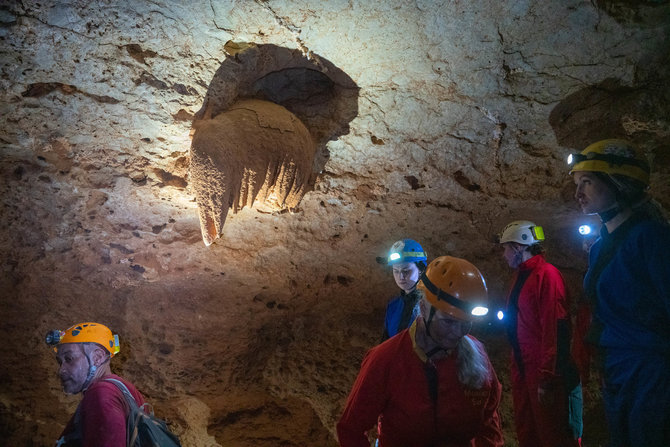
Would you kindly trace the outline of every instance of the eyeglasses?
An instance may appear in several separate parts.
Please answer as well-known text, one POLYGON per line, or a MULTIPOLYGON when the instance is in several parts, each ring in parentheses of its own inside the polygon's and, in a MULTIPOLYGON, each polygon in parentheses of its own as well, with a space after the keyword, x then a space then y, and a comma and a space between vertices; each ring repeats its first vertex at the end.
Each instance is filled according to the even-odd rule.
POLYGON ((433 322, 441 327, 446 330, 458 329, 464 333, 468 333, 470 331, 472 324, 471 322, 461 320, 447 317, 443 318, 433 318, 433 322))

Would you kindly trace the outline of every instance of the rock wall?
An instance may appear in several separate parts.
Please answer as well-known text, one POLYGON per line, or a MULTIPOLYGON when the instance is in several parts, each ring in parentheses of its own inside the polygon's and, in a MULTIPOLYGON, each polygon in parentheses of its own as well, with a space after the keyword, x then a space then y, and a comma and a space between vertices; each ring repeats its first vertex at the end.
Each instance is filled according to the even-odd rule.
MULTIPOLYGON (((385 304, 395 291, 390 273, 376 262, 397 238, 419 239, 431 258, 445 253, 467 258, 485 273, 493 300, 501 300, 509 273, 492 238, 510 219, 532 219, 545 227, 549 257, 565 274, 575 295, 586 263, 575 228, 583 220, 572 200, 573 188, 565 162, 567 154, 605 136, 627 137, 644 146, 653 160, 652 193, 670 208, 670 40, 670 7, 667 1, 407 1, 152 0, 13 1, 0 4, 0 125, 0 316, 0 429, 7 445, 52 445, 79 399, 61 394, 53 354, 42 343, 47 330, 91 320, 105 323, 120 335, 122 349, 112 368, 134 382, 189 446, 335 446, 334 426, 365 351, 379 340, 385 304), (287 213, 248 207, 228 216, 222 236, 207 248, 202 242, 194 190, 189 176, 192 123, 208 112, 218 114, 240 97, 262 98, 284 106, 304 122, 317 148, 312 184, 297 208, 287 213), (253 61, 243 59, 249 45, 272 50, 273 60, 263 52, 253 61), (271 68, 292 58, 302 60, 288 71, 271 68)), ((505 378, 506 348, 497 335, 483 332, 500 375, 505 378)), ((509 445, 514 445, 508 396, 504 410, 509 445)))

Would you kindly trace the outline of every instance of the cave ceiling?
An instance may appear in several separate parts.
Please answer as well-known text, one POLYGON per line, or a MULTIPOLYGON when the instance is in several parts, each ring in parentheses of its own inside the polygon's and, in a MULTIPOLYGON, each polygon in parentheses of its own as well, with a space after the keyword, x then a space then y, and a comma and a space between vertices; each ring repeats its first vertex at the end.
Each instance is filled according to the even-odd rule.
POLYGON ((121 337, 121 352, 111 366, 138 386, 189 446, 335 446, 334 426, 365 351, 379 341, 385 304, 396 290, 389 272, 374 260, 404 236, 421 241, 430 258, 446 254, 467 258, 484 272, 493 299, 501 299, 509 273, 492 238, 509 220, 530 219, 545 227, 549 256, 577 292, 586 260, 575 228, 586 219, 576 209, 566 155, 604 137, 625 137, 644 147, 653 162, 652 195, 670 208, 670 6, 665 1, 375 1, 127 0, 13 1, 0 4, 0 126, 0 335, 0 430, 12 445, 51 445, 79 400, 61 393, 53 355, 42 342, 45 331, 83 321, 102 321, 121 337))

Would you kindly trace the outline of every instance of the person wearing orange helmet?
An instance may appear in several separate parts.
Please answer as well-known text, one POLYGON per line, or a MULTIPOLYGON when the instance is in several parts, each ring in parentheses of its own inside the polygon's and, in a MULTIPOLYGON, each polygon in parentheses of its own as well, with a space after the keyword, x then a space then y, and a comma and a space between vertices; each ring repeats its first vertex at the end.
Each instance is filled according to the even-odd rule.
POLYGON ((505 314, 505 328, 512 348, 511 371, 514 417, 519 447, 556 447, 579 446, 582 433, 582 394, 578 371, 570 354, 571 327, 565 283, 558 269, 546 261, 542 244, 545 238, 543 228, 530 221, 521 220, 508 223, 500 234, 499 241, 503 248, 503 258, 514 271, 507 299, 505 314))
POLYGON ((337 426, 338 443, 343 447, 368 447, 367 430, 379 421, 379 447, 423 447, 445 445, 456 447, 499 447, 504 445, 498 411, 501 395, 501 386, 482 344, 469 334, 472 324, 484 318, 488 311, 488 293, 484 279, 478 269, 466 260, 448 256, 442 256, 432 261, 422 275, 417 287, 420 292, 419 315, 409 328, 368 351, 337 426))
POLYGON ((643 151, 628 141, 620 139, 607 139, 589 145, 580 154, 572 154, 568 160, 576 187, 575 197, 584 214, 597 214, 603 223, 599 238, 589 250, 589 267, 584 279, 584 290, 593 310, 593 319, 587 339, 598 349, 604 385, 602 389, 609 429, 611 446, 670 446, 670 307, 670 227, 663 209, 648 194, 651 169, 643 151))
POLYGON ((54 349, 59 366, 58 374, 65 394, 74 394, 83 393, 83 397, 75 413, 66 426, 57 442, 56 446, 109 447, 126 447, 126 427, 127 403, 122 393, 116 385, 106 379, 114 379, 120 381, 128 389, 139 406, 144 403, 144 399, 135 386, 126 380, 111 373, 110 359, 120 351, 118 336, 113 334, 109 328, 99 323, 87 322, 74 325, 65 331, 55 330, 49 332, 46 337, 46 343, 54 349))

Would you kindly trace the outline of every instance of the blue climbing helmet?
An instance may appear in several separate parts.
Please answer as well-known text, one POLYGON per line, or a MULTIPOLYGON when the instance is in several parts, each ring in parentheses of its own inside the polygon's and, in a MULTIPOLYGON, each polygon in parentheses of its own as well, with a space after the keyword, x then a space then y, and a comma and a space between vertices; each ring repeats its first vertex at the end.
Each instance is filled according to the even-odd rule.
POLYGON ((392 265, 403 262, 425 262, 427 258, 426 254, 421 245, 417 242, 411 239, 405 239, 395 242, 391 248, 387 260, 388 265, 392 265))

